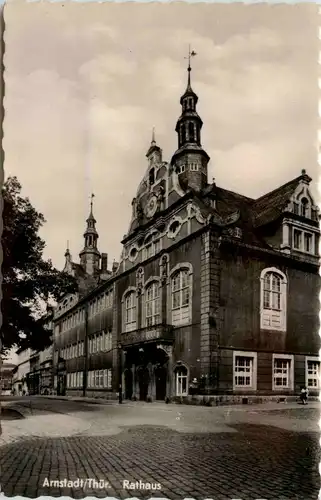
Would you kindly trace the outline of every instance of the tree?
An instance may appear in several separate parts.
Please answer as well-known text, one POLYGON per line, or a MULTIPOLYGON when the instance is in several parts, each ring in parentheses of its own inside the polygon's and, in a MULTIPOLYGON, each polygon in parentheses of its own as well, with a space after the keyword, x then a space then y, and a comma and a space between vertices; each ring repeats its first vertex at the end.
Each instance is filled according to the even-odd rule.
POLYGON ((20 196, 21 186, 16 177, 9 177, 2 187, 3 215, 2 249, 3 253, 2 270, 2 316, 1 337, 2 349, 6 350, 15 345, 19 347, 30 347, 35 350, 44 348, 50 344, 50 336, 51 332, 45 329, 43 323, 39 318, 41 308, 40 303, 49 305, 52 300, 57 301, 63 294, 76 292, 77 284, 74 278, 65 273, 59 271, 53 267, 51 260, 44 260, 43 255, 45 244, 38 233, 45 222, 44 216, 35 210, 28 199, 20 196))

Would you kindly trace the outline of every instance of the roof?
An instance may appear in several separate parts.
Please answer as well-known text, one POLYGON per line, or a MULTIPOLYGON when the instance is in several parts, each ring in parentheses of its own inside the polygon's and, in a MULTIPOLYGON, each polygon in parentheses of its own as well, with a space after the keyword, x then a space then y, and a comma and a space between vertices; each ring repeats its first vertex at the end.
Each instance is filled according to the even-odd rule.
POLYGON ((295 191, 300 182, 306 177, 310 180, 309 176, 301 175, 276 189, 262 196, 255 201, 252 207, 253 215, 253 225, 257 227, 265 225, 278 219, 289 202, 291 197, 295 191))

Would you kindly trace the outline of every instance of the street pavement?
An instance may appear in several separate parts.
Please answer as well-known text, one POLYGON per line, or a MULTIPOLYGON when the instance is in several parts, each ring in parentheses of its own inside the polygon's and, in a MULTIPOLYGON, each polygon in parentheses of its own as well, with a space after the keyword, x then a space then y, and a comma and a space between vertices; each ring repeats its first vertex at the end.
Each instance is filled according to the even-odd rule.
POLYGON ((320 460, 319 443, 319 427, 320 403, 311 403, 305 407, 296 403, 216 407, 208 407, 139 403, 127 403, 120 405, 113 401, 103 404, 39 397, 7 398, 1 406, 19 411, 25 419, 3 420, 0 449, 1 490, 7 497, 20 495, 31 498, 39 496, 69 496, 73 498, 112 496, 123 499, 131 497, 181 499, 185 498, 222 500, 233 499, 252 500, 256 499, 277 500, 317 499, 320 487, 318 465, 320 460), (50 483, 58 480, 75 481, 87 479, 87 484, 73 483, 66 484, 50 483), (152 486, 159 489, 146 489, 152 486))

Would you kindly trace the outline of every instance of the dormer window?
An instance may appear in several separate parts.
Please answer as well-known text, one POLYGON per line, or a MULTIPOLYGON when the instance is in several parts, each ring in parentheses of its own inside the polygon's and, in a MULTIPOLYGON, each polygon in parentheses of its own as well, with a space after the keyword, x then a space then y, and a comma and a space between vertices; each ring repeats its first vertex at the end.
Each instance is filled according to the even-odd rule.
POLYGON ((154 168, 151 168, 149 174, 149 183, 151 187, 155 182, 155 172, 154 168))
POLYGON ((294 228, 293 231, 293 248, 298 251, 306 253, 312 254, 316 253, 314 251, 315 242, 314 240, 315 236, 314 233, 312 233, 298 229, 294 228))
POLYGON ((301 216, 306 217, 306 218, 309 217, 309 203, 307 199, 308 198, 302 198, 301 201, 301 206, 300 204, 301 212, 301 216))

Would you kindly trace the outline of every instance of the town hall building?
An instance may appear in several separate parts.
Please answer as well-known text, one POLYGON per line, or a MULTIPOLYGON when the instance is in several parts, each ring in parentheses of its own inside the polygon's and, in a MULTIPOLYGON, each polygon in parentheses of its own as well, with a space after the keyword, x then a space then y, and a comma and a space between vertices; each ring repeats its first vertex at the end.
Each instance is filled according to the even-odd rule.
POLYGON ((64 271, 77 276, 80 293, 64 297, 55 310, 54 323, 54 359, 55 387, 58 393, 113 398, 120 391, 126 400, 167 401, 205 395, 228 396, 238 398, 257 396, 286 396, 298 394, 301 386, 308 385, 311 394, 318 392, 320 368, 319 352, 319 210, 312 197, 309 187, 312 180, 304 170, 294 179, 257 199, 252 199, 225 189, 208 180, 208 166, 210 159, 201 141, 203 122, 197 111, 198 98, 191 86, 191 68, 189 63, 187 87, 180 100, 181 112, 176 125, 178 145, 170 161, 165 161, 154 134, 147 155, 147 168, 133 199, 128 231, 122 242, 123 249, 119 263, 114 263, 112 271, 108 271, 107 254, 99 254, 98 237, 92 203, 84 237, 85 241, 79 264, 73 262, 68 249, 64 271))

